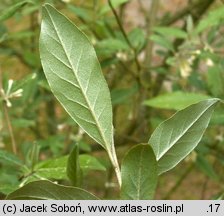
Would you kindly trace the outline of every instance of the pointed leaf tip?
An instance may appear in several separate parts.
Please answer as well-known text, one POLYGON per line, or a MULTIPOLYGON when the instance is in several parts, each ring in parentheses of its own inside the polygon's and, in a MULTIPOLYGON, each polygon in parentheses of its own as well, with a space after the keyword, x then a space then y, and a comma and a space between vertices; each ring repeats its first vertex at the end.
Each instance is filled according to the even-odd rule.
POLYGON ((161 174, 173 168, 182 160, 197 146, 201 139, 205 130, 209 123, 211 116, 216 104, 221 100, 217 98, 213 98, 211 99, 205 100, 198 103, 192 105, 184 109, 179 111, 170 118, 162 123, 156 128, 148 142, 152 147, 155 153, 158 163, 158 173, 161 174))
POLYGON ((6 199, 9 200, 61 200, 97 200, 98 198, 92 194, 82 189, 74 187, 66 186, 59 185, 49 181, 43 180, 39 180, 41 181, 37 181, 31 182, 22 187, 8 195, 6 199))
POLYGON ((54 94, 59 101, 71 117, 94 139, 106 149, 110 149, 113 144, 112 110, 110 94, 107 84, 103 75, 94 49, 85 35, 68 19, 54 8, 48 4, 45 4, 43 12, 43 18, 41 26, 40 43, 40 51, 41 61, 45 75, 54 94))
POLYGON ((40 41, 40 55, 42 66, 50 87, 55 96, 67 112, 78 125, 91 137, 103 147, 106 149, 118 176, 119 181, 120 183, 119 168, 114 146, 112 118, 112 107, 109 89, 105 79, 102 73, 101 68, 94 49, 92 45, 84 33, 75 26, 69 19, 59 12, 53 7, 47 4, 44 7, 41 26, 40 41))

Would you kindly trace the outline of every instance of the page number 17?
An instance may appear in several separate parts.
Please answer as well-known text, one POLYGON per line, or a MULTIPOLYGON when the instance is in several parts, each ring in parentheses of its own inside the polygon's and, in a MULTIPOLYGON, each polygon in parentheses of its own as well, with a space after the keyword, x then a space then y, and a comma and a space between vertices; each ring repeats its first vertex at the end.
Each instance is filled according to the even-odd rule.
POLYGON ((209 211, 206 212, 212 212, 210 213, 214 212, 218 212, 220 205, 221 204, 210 204, 209 207, 209 211))

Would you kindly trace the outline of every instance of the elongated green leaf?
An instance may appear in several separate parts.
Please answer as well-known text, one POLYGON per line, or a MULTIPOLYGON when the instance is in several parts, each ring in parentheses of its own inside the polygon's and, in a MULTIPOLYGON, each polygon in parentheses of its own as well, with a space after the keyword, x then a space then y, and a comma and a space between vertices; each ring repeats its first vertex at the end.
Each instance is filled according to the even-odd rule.
POLYGON ((97 200, 98 198, 92 194, 82 189, 73 187, 69 187, 56 184, 53 183, 49 181, 36 181, 27 184, 21 188, 12 193, 8 195, 6 199, 11 200, 24 200, 28 199, 47 200, 97 200))
POLYGON ((21 1, 17 3, 14 5, 13 5, 2 12, 0 16, 0 22, 4 21, 8 19, 14 15, 17 11, 28 3, 32 3, 32 2, 28 0, 23 0, 25 1, 21 1))
POLYGON ((213 26, 218 25, 220 21, 224 19, 224 6, 223 6, 221 7, 220 7, 210 12, 207 16, 208 17, 206 17, 199 22, 195 30, 195 31, 197 34, 200 33, 206 29, 213 26))
POLYGON ((170 93, 163 94, 165 95, 160 95, 154 98, 144 101, 144 105, 145 105, 157 108, 167 109, 171 109, 178 110, 186 108, 188 106, 206 99, 207 99, 211 98, 209 96, 196 93, 190 93, 178 91, 170 93))
POLYGON ((68 156, 61 156, 63 157, 51 159, 44 161, 41 162, 36 165, 34 169, 37 176, 39 176, 43 178, 52 179, 66 179, 67 177, 66 173, 66 169, 68 158, 68 156))
POLYGON ((132 96, 138 91, 138 87, 137 85, 133 85, 133 86, 129 88, 117 89, 113 89, 111 92, 111 97, 113 106, 114 105, 123 104, 127 103, 128 99, 132 98, 130 97, 132 96))
POLYGON ((203 157, 205 156, 203 155, 198 154, 197 160, 196 163, 197 167, 209 177, 212 179, 217 180, 219 179, 219 177, 216 173, 212 165, 206 158, 207 157, 203 157))
POLYGON ((67 167, 67 174, 70 180, 74 186, 81 186, 82 182, 82 172, 79 161, 79 150, 78 145, 75 145, 74 149, 73 149, 68 158, 67 167))
POLYGON ((112 108, 109 89, 101 71, 100 65, 97 59, 95 51, 87 38, 73 23, 51 6, 47 4, 43 8, 43 18, 41 26, 40 43, 40 52, 41 60, 46 77, 53 92, 56 97, 69 114, 89 135, 106 149, 115 167, 117 167, 116 156, 114 148, 113 137, 112 114, 112 108))
POLYGON ((224 198, 224 191, 223 191, 221 192, 220 192, 212 197, 212 200, 223 200, 224 198))
MULTIPOLYGON (((111 2, 114 8, 116 8, 125 3, 129 1, 130 0, 111 0, 111 2)), ((111 10, 108 4, 106 4, 101 8, 100 13, 100 15, 102 15, 110 11, 111 10)))
POLYGON ((135 46, 136 51, 140 51, 143 48, 147 41, 146 38, 145 34, 143 29, 139 28, 135 28, 130 32, 128 34, 128 38, 131 42, 133 46, 134 48, 135 46))
MULTIPOLYGON (((40 177, 50 179, 67 179, 66 169, 67 167, 68 160, 68 156, 64 156, 62 157, 48 160, 41 162, 35 166, 34 171, 35 169, 35 174, 40 177)), ((84 174, 91 170, 104 171, 106 171, 106 168, 94 157, 90 155, 86 155, 84 154, 79 156, 79 158, 80 166, 84 174)))
POLYGON ((153 133, 148 143, 151 145, 155 153, 158 163, 158 173, 160 174, 165 172, 173 168, 193 150, 197 145, 200 141, 204 132, 207 127, 216 104, 219 102, 219 99, 208 99, 192 105, 178 112, 169 119, 160 124, 153 133))
POLYGON ((208 68, 208 73, 206 74, 207 78, 207 81, 209 89, 214 96, 217 97, 222 96, 224 93, 224 74, 222 69, 223 68, 219 66, 221 65, 215 65, 215 66, 208 68))
POLYGON ((98 42, 97 42, 96 46, 96 50, 98 54, 100 54, 105 57, 105 56, 115 54, 119 51, 128 50, 129 48, 129 47, 126 43, 121 40, 114 38, 110 38, 102 40, 98 42))
POLYGON ((216 109, 213 115, 211 120, 211 124, 216 125, 224 125, 224 114, 223 109, 224 108, 220 107, 216 109))
POLYGON ((166 37, 171 36, 175 37, 176 38, 185 38, 187 37, 187 33, 184 31, 178 28, 170 27, 155 27, 153 30, 158 33, 166 37))
POLYGON ((89 170, 105 171, 106 171, 106 167, 96 158, 90 155, 84 154, 82 155, 80 155, 79 158, 80 165, 83 171, 86 172, 91 171, 89 170))
POLYGON ((13 127, 20 128, 27 128, 31 126, 34 126, 35 125, 35 121, 33 120, 29 120, 21 118, 19 119, 13 119, 12 122, 13 127))
POLYGON ((157 164, 155 156, 153 151, 151 147, 147 144, 140 144, 135 146, 128 152, 123 161, 121 167, 122 181, 121 194, 121 198, 123 199, 136 200, 140 200, 153 199, 157 183, 157 164))
POLYGON ((171 51, 174 51, 174 48, 172 43, 166 38, 156 34, 154 34, 150 36, 150 39, 161 46, 171 51))
POLYGON ((2 163, 7 163, 13 165, 19 166, 23 166, 24 165, 22 161, 15 155, 6 151, 2 150, 0 150, 0 161, 4 162, 2 163))
POLYGON ((73 5, 69 4, 68 3, 67 7, 70 11, 74 13, 74 14, 87 22, 89 22, 93 21, 93 10, 85 8, 77 7, 73 5))

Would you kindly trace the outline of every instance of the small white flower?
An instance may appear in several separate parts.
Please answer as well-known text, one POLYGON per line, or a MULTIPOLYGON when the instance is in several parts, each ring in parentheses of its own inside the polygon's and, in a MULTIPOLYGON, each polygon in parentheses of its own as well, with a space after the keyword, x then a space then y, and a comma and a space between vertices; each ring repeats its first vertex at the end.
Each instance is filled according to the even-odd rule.
POLYGON ((10 92, 14 81, 10 79, 8 81, 8 87, 6 93, 6 95, 9 95, 10 92))
POLYGON ((198 55, 202 54, 201 53, 201 51, 199 50, 195 50, 193 53, 193 54, 198 55))
POLYGON ((212 53, 215 51, 213 49, 210 45, 206 44, 205 43, 204 50, 207 51, 208 51, 212 53))
POLYGON ((206 61, 207 66, 211 67, 214 66, 214 62, 209 58, 207 58, 206 61))
POLYGON ((127 54, 123 52, 118 52, 117 54, 116 52, 116 57, 122 61, 127 61, 128 59, 127 54))
POLYGON ((23 89, 19 89, 9 95, 9 98, 21 97, 23 92, 23 89))
POLYGON ((66 125, 67 124, 58 124, 57 127, 58 130, 61 131, 64 129, 65 129, 66 125))
POLYGON ((12 105, 8 98, 6 99, 5 100, 7 108, 8 107, 12 107, 12 105))
POLYGON ((92 45, 96 45, 97 41, 93 36, 91 39, 91 41, 92 45))
POLYGON ((14 81, 10 79, 9 81, 8 79, 8 86, 6 91, 6 93, 4 89, 0 89, 0 92, 2 96, 2 99, 6 102, 6 106, 8 107, 11 107, 12 105, 9 99, 14 98, 21 97, 23 92, 23 89, 19 89, 13 92, 11 92, 13 84, 14 81))
POLYGON ((38 76, 36 75, 38 74, 34 73, 31 78, 34 79, 38 76))
POLYGON ((185 78, 189 77, 192 71, 192 69, 188 61, 186 60, 182 60, 179 65, 180 69, 181 76, 185 78))
POLYGON ((215 139, 218 141, 222 142, 224 139, 223 134, 219 134, 217 135, 216 135, 215 139))
POLYGON ((196 57, 194 56, 196 55, 191 55, 187 60, 187 62, 191 65, 192 65, 196 57))
POLYGON ((5 93, 4 89, 0 89, 1 94, 0 95, 4 96, 5 94, 5 93))
POLYGON ((80 127, 76 136, 76 140, 79 141, 83 138, 83 136, 85 133, 86 132, 82 129, 80 127))

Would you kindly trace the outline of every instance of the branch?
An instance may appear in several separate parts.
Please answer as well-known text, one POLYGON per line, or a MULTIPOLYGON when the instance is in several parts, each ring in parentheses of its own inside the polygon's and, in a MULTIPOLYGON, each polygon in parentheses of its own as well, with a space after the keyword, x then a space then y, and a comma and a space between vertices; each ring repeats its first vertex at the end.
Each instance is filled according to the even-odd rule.
MULTIPOLYGON (((154 25, 155 27, 156 22, 156 18, 159 6, 159 0, 153 0, 151 4, 149 12, 147 14, 149 15, 146 18, 147 27, 146 25, 147 31, 147 37, 149 37, 152 33, 154 25)), ((146 49, 144 63, 144 67, 146 68, 150 68, 151 66, 152 57, 153 45, 154 44, 153 41, 149 40, 147 44, 146 49)), ((141 80, 144 81, 144 75, 143 73, 141 77, 141 80)), ((151 80, 151 78, 150 74, 148 77, 150 80, 147 80, 147 82, 151 80)))
POLYGON ((192 163, 186 170, 180 178, 178 179, 176 183, 165 196, 163 199, 165 200, 169 199, 171 195, 175 192, 182 183, 190 173, 193 169, 194 167, 194 163, 192 163))
POLYGON ((131 43, 124 29, 120 19, 118 15, 111 2, 111 0, 108 0, 108 3, 116 19, 118 25, 122 33, 122 36, 123 34, 125 40, 129 46, 132 50, 134 54, 134 58, 137 68, 138 71, 142 70, 141 69, 141 67, 137 57, 137 53, 135 48, 134 47, 131 43))
MULTIPOLYGON (((195 22, 196 24, 201 17, 208 9, 215 0, 198 0, 196 3, 189 6, 178 13, 179 15, 184 12, 184 16, 185 15, 189 13, 193 13, 192 14, 194 20, 194 24, 195 22), (197 6, 199 7, 196 7, 197 6), (195 7, 197 8, 194 8, 195 7)), ((154 96, 158 95, 162 87, 163 82, 166 78, 166 74, 159 74, 156 78, 153 88, 153 96, 154 96)), ((177 47, 181 45, 184 41, 179 39, 174 41, 174 46, 177 47)), ((168 72, 169 68, 169 65, 166 64, 166 59, 164 59, 164 62, 162 63, 168 72)), ((162 23, 162 25, 167 25, 171 24, 174 20, 170 23, 162 23)), ((175 16, 178 20, 180 17, 176 15, 175 16)))
POLYGON ((17 148, 15 140, 13 131, 9 115, 8 110, 8 108, 4 100, 4 96, 2 94, 1 90, 3 89, 2 78, 2 72, 0 67, 0 95, 3 99, 3 104, 2 104, 6 120, 7 125, 11 140, 13 153, 16 154, 17 154, 17 148))
POLYGON ((174 16, 163 21, 161 21, 160 25, 162 26, 166 26, 170 25, 174 23, 178 20, 182 18, 192 11, 192 9, 196 8, 201 5, 203 1, 200 0, 198 1, 193 4, 191 4, 175 14, 174 16))

